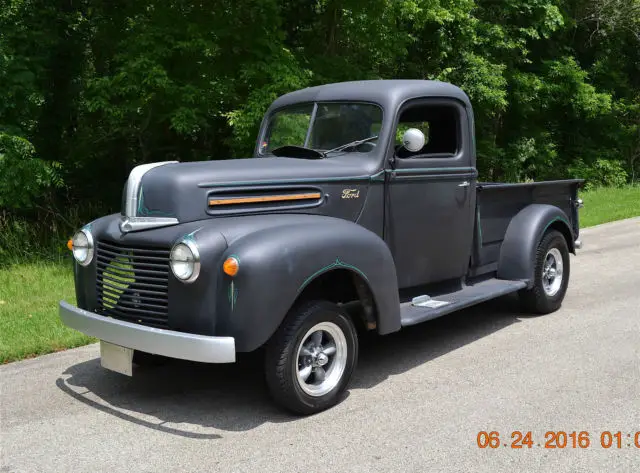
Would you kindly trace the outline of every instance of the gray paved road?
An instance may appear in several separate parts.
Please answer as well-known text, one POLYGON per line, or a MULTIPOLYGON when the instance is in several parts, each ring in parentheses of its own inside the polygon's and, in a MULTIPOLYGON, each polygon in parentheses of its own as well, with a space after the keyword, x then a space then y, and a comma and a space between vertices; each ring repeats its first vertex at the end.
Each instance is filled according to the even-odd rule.
POLYGON ((525 317, 517 313, 513 298, 503 299, 366 343, 347 399, 332 410, 310 418, 292 418, 276 410, 267 399, 257 365, 250 359, 237 366, 204 366, 185 363, 146 370, 129 379, 100 369, 96 345, 0 367, 1 435, 1 472, 35 472, 292 471, 318 472, 407 471, 640 471, 640 448, 629 447, 626 435, 640 430, 640 218, 584 230, 585 247, 572 262, 572 278, 567 298, 561 311, 545 317, 525 317), (480 430, 497 430, 504 436, 514 430, 533 431, 534 448, 515 451, 507 447, 479 450, 475 437, 480 430), (539 447, 547 430, 590 431, 591 448, 550 450, 539 447), (623 449, 599 447, 601 431, 623 432, 623 449))

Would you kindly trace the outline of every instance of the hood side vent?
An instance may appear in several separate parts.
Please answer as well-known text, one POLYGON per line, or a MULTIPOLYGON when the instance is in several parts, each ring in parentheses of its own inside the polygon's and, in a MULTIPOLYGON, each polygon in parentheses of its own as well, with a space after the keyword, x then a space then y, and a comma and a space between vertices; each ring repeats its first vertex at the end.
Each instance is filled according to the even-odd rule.
POLYGON ((207 195, 208 213, 216 215, 263 212, 278 210, 284 210, 316 207, 322 204, 326 198, 321 188, 305 186, 281 186, 273 187, 230 188, 214 190, 207 195))

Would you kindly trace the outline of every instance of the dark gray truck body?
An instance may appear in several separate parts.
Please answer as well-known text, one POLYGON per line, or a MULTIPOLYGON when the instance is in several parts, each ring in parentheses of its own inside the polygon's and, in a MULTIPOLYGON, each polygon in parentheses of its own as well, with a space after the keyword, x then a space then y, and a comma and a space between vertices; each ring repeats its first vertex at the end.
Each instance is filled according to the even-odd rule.
POLYGON ((78 310, 63 303, 60 313, 67 324, 114 343, 122 343, 120 338, 139 329, 145 342, 135 348, 187 359, 215 362, 234 361, 227 351, 250 352, 264 345, 279 327, 289 310, 300 300, 319 296, 339 303, 359 302, 362 326, 385 334, 533 284, 533 254, 544 233, 551 227, 561 232, 573 253, 578 236, 577 191, 582 181, 572 180, 519 184, 477 183, 473 112, 468 98, 459 88, 445 83, 426 81, 363 81, 315 87, 288 94, 275 101, 266 114, 253 159, 164 164, 129 177, 122 212, 96 220, 88 226, 95 242, 96 255, 88 266, 74 265, 78 310), (365 152, 312 160, 260 155, 259 149, 271 114, 285 105, 320 102, 355 101, 378 104, 384 112, 378 145, 365 152), (443 104, 457 111, 459 146, 455 153, 400 159, 394 151, 394 131, 401 111, 417 102, 443 104), (199 247, 200 271, 198 279, 185 285, 169 271, 168 256, 173 244, 187 238, 199 247), (227 344, 225 357, 180 351, 187 344, 216 339, 227 344), (153 351, 155 336, 167 332, 185 338, 184 345, 153 351), (416 307, 411 300, 424 293, 448 303, 440 308, 416 307), (233 279, 222 271, 222 263, 232 255, 241 263, 239 273, 233 279), (128 278, 124 286, 115 280, 120 272, 128 278), (235 203, 216 207, 210 203, 231 200, 235 203))

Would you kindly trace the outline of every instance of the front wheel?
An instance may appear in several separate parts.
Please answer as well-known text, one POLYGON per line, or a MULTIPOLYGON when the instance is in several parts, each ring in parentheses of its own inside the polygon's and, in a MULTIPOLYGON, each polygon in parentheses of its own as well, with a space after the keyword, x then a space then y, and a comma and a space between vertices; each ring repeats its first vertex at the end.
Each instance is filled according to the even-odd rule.
POLYGON ((337 305, 324 301, 314 301, 292 309, 267 346, 265 357, 266 380, 273 399, 284 408, 298 414, 308 415, 316 413, 335 405, 346 388, 355 367, 358 353, 358 341, 355 328, 349 316, 337 305))
POLYGON ((519 292, 524 311, 541 314, 546 314, 557 310, 561 305, 567 290, 570 272, 570 258, 566 240, 560 232, 553 230, 544 235, 537 249, 536 255, 533 287, 519 292))

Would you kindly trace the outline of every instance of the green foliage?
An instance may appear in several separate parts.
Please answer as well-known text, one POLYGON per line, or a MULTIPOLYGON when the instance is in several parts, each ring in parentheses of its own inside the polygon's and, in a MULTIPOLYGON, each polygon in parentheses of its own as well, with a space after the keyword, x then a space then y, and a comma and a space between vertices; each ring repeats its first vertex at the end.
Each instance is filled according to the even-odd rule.
POLYGON ((132 166, 140 163, 172 159, 185 161, 251 156, 264 111, 276 96, 302 87, 347 80, 387 78, 440 79, 462 86, 474 103, 478 165, 483 180, 520 180, 583 177, 600 184, 636 180, 640 166, 640 0, 323 0, 268 0, 168 1, 141 0, 4 0, 0 13, 0 131, 2 137, 0 171, 0 207, 28 220, 35 218, 35 205, 44 193, 59 208, 92 200, 100 207, 117 207, 123 183, 132 166))
POLYGON ((66 243, 79 228, 98 217, 108 213, 108 209, 97 207, 90 202, 86 202, 82 206, 66 207, 62 210, 53 208, 45 203, 35 210, 23 215, 14 211, 0 211, 0 268, 7 265, 28 262, 41 262, 45 261, 56 263, 72 259, 66 243))
POLYGON ((579 175, 586 179, 585 190, 591 190, 600 187, 623 187, 627 182, 628 176, 621 161, 598 159, 593 164, 588 165, 581 161, 577 161, 570 169, 575 175, 579 175))
POLYGON ((60 165, 55 162, 46 162, 35 157, 35 150, 32 144, 24 138, 0 132, 0 187, 0 208, 14 209, 24 209, 36 206, 44 191, 52 187, 58 188, 62 187, 62 180, 59 174, 60 165))

